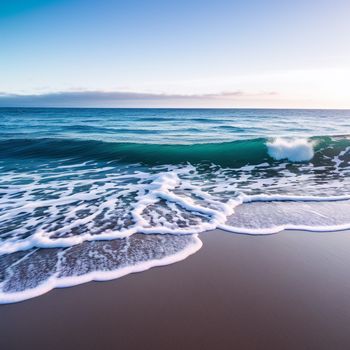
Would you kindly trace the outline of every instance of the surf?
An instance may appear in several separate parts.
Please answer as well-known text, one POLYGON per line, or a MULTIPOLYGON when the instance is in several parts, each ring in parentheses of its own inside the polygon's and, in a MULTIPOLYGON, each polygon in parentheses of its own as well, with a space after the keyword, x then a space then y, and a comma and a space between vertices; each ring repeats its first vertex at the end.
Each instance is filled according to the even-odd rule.
POLYGON ((177 144, 134 143, 124 142, 106 142, 93 140, 45 138, 23 139, 12 139, 0 140, 0 159, 34 159, 38 158, 57 159, 74 159, 82 161, 118 161, 122 163, 141 163, 147 165, 189 163, 193 164, 204 163, 213 163, 225 167, 239 167, 249 164, 257 164, 265 162, 271 163, 275 161, 286 159, 292 162, 305 162, 310 161, 315 157, 319 160, 335 153, 339 153, 350 146, 350 140, 346 137, 336 137, 322 136, 324 137, 300 138, 283 138, 255 139, 239 140, 230 142, 208 143, 199 143, 187 145, 177 144))
MULTIPOLYGON (((71 286, 94 280, 106 280, 185 259, 201 248, 201 233, 219 229, 235 234, 256 235, 278 234, 284 230, 305 230, 311 232, 337 231, 350 229, 350 138, 346 135, 335 135, 336 127, 328 134, 322 127, 307 135, 310 120, 305 117, 303 133, 297 126, 288 133, 279 121, 279 113, 290 115, 290 122, 296 122, 292 112, 265 111, 267 117, 256 111, 177 111, 53 110, 37 110, 21 112, 12 110, 6 113, 7 122, 0 134, 0 296, 0 303, 16 302, 40 295, 54 288, 71 286), (27 119, 29 133, 18 124, 18 118, 24 114, 27 119)), ((316 111, 299 113, 316 115, 316 111)))

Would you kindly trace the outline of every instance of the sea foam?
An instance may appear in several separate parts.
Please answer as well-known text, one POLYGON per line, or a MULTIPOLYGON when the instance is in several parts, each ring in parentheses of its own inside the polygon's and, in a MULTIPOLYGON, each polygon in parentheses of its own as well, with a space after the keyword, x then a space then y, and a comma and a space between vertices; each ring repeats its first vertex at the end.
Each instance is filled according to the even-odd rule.
POLYGON ((153 234, 195 234, 225 226, 228 217, 233 215, 236 207, 246 202, 297 201, 336 201, 349 199, 350 183, 345 175, 347 171, 347 148, 332 159, 328 157, 320 169, 312 164, 303 166, 302 171, 297 168, 287 169, 287 163, 247 165, 237 169, 226 169, 214 165, 202 169, 188 164, 161 166, 143 169, 139 165, 124 167, 114 167, 109 165, 79 164, 69 167, 65 166, 47 167, 39 171, 11 171, 3 173, 0 192, 0 255, 13 253, 34 248, 59 248, 70 247, 88 241, 99 241, 125 238, 136 233, 153 234), (334 171, 329 172, 324 170, 325 165, 334 171), (303 197, 299 194, 303 187, 303 197))
POLYGON ((65 249, 60 248, 46 249, 35 249, 24 252, 0 256, 0 263, 2 279, 0 285, 0 303, 14 303, 35 297, 46 293, 54 288, 68 287, 92 281, 104 281, 118 278, 131 273, 144 271, 153 267, 171 264, 183 260, 200 249, 202 244, 197 235, 185 236, 153 235, 144 235, 136 234, 128 238, 104 242, 100 241, 88 242, 65 249))
POLYGON ((273 158, 277 160, 287 159, 293 162, 299 162, 308 161, 312 159, 314 155, 314 143, 307 139, 295 139, 277 138, 267 143, 268 150, 268 154, 273 158))

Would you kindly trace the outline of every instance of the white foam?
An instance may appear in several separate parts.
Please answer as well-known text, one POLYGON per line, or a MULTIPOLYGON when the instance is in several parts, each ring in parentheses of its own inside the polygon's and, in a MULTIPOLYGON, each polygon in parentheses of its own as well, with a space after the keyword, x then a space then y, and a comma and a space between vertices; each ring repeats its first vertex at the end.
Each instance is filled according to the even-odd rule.
POLYGON ((180 248, 173 246, 167 249, 167 243, 172 244, 173 238, 157 242, 158 246, 145 243, 138 252, 140 257, 135 253, 135 247, 128 256, 128 250, 132 244, 128 241, 123 249, 115 250, 115 247, 108 247, 108 243, 95 241, 93 245, 100 244, 99 251, 95 248, 78 251, 74 259, 64 259, 68 251, 62 250, 56 251, 50 250, 52 257, 46 257, 46 260, 53 260, 54 264, 51 269, 53 271, 47 270, 46 264, 42 264, 42 259, 35 257, 39 250, 34 250, 8 267, 3 281, 0 285, 0 304, 15 303, 42 295, 55 288, 69 287, 92 281, 105 281, 115 279, 132 273, 144 271, 154 267, 172 264, 185 259, 199 250, 203 244, 197 235, 184 237, 180 248), (152 258, 156 253, 161 256, 152 258), (85 267, 83 258, 88 262, 85 267), (168 254, 167 250, 176 251, 168 254), (113 256, 117 258, 113 263, 113 256))
MULTIPOLYGON (((7 209, 5 213, 0 216, 0 220, 10 222, 23 213, 31 215, 36 210, 43 208, 48 208, 49 215, 27 221, 26 225, 14 230, 12 238, 0 242, 0 254, 7 254, 36 247, 45 248, 69 247, 86 241, 109 240, 128 237, 138 232, 150 234, 154 233, 163 234, 193 234, 213 229, 226 220, 226 216, 232 212, 228 205, 218 203, 220 211, 195 203, 191 198, 175 194, 173 190, 181 184, 179 176, 182 172, 188 172, 188 168, 156 173, 154 175, 141 173, 124 175, 120 175, 114 178, 103 178, 104 182, 109 181, 87 193, 75 193, 75 186, 79 185, 92 186, 96 180, 79 181, 77 184, 71 181, 68 189, 58 191, 61 195, 57 198, 34 201, 31 192, 33 186, 31 185, 23 199, 16 201, 16 205, 7 209), (100 230, 95 224, 96 218, 104 214, 103 220, 106 224, 115 214, 115 207, 122 202, 122 196, 137 193, 129 207, 121 207, 123 216, 126 211, 130 222, 127 228, 124 224, 118 229, 100 230), (149 207, 157 207, 162 200, 167 214, 172 214, 176 220, 185 221, 186 225, 179 226, 176 221, 168 222, 158 215, 151 218, 145 215, 149 207), (128 183, 128 190, 122 190, 116 185, 111 183, 126 177, 138 182, 133 184, 128 183), (37 226, 33 234, 21 239, 21 234, 26 232, 33 224, 37 226), (77 213, 83 210, 92 210, 90 214, 80 219, 77 213), (86 228, 82 233, 73 235, 69 234, 72 230, 76 230, 80 227, 86 228), (102 200, 100 204, 91 209, 90 201, 102 200), (62 224, 57 228, 56 223, 63 215, 62 224), (182 214, 194 213, 190 219, 184 217, 182 214), (69 213, 62 211, 65 207, 69 209, 69 213), (171 208, 169 204, 177 204, 171 208), (77 207, 76 202, 80 203, 77 207)), ((206 197, 207 202, 210 203, 210 196, 204 192, 192 186, 198 196, 206 197)), ((35 189, 40 189, 40 185, 36 185, 35 189)), ((182 183, 189 188, 190 184, 182 183)), ((4 202, 8 201, 8 197, 4 198, 4 202)))
POLYGON ((313 151, 314 143, 307 139, 295 139, 277 138, 267 143, 268 150, 268 154, 273 158, 277 160, 287 159, 293 162, 299 162, 308 161, 312 159, 314 155, 314 149, 313 151))
MULTIPOLYGON (((244 167, 234 170, 217 168, 213 164, 211 177, 206 173, 202 175, 191 165, 158 167, 145 172, 129 169, 126 173, 109 167, 94 169, 79 169, 72 172, 70 167, 44 173, 11 173, 3 176, 2 180, 5 185, 0 200, 0 219, 3 228, 0 232, 9 235, 4 239, 0 240, 0 255, 35 248, 51 248, 70 247, 88 241, 98 241, 129 237, 137 232, 148 234, 195 234, 220 227, 227 229, 226 222, 238 205, 250 202, 293 201, 331 201, 348 200, 350 185, 345 176, 333 177, 329 182, 315 178, 316 167, 304 165, 301 174, 294 173, 279 164, 274 168, 259 166, 252 168, 244 167), (95 177, 102 172, 106 172, 100 179, 95 177), (301 187, 306 195, 299 196, 301 187), (62 179, 63 175, 72 177, 68 180, 62 179), (6 231, 6 227, 12 227, 10 234, 6 231), (17 184, 17 181, 25 181, 25 184, 17 184), (276 172, 277 176, 271 175, 272 170, 276 172), (12 225, 18 221, 17 227, 12 225), (40 215, 35 214, 44 210, 40 215)), ((345 172, 346 168, 342 167, 336 171, 345 172)))
POLYGON ((333 158, 333 162, 335 163, 336 171, 340 172, 339 171, 339 169, 344 162, 344 160, 342 159, 345 155, 349 153, 350 149, 350 147, 346 147, 346 148, 333 158))
POLYGON ((278 201, 272 197, 263 202, 263 197, 256 201, 251 198, 235 209, 235 214, 230 217, 224 225, 220 225, 220 228, 231 232, 244 234, 257 235, 273 234, 286 230, 298 230, 318 232, 340 231, 350 229, 350 201, 348 196, 345 201, 338 198, 326 198, 328 201, 323 201, 324 198, 308 198, 298 197, 290 197, 288 201, 284 199, 278 201))

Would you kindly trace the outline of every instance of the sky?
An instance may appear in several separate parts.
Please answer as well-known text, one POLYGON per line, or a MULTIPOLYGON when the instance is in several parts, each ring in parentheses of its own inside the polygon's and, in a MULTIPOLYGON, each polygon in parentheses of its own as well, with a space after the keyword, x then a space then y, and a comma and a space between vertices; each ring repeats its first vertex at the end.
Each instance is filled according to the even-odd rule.
POLYGON ((350 108, 350 0, 296 0, 292 1, 254 0, 122 0, 0 0, 0 106, 142 107, 309 108, 350 108))

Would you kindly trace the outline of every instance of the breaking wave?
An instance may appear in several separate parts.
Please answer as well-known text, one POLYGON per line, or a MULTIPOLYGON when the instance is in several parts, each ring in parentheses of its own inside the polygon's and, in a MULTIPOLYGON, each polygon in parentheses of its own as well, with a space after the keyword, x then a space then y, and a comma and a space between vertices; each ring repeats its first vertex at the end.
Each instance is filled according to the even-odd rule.
POLYGON ((106 142, 93 140, 75 139, 42 138, 26 139, 12 139, 0 140, 0 158, 47 158, 52 159, 73 158, 78 160, 99 161, 117 161, 127 163, 142 163, 148 165, 189 163, 194 164, 208 162, 223 166, 238 167, 248 164, 257 164, 267 161, 286 159, 290 161, 300 162, 311 160, 316 153, 322 155, 332 150, 332 154, 340 151, 346 146, 350 146, 350 140, 346 137, 323 137, 292 139, 286 138, 266 139, 260 138, 218 143, 203 143, 186 145, 180 144, 163 144, 116 142, 106 142))
POLYGON ((273 158, 277 160, 288 159, 289 161, 296 162, 310 161, 314 155, 314 142, 307 139, 289 139, 277 138, 272 141, 267 143, 268 149, 268 154, 273 158))

